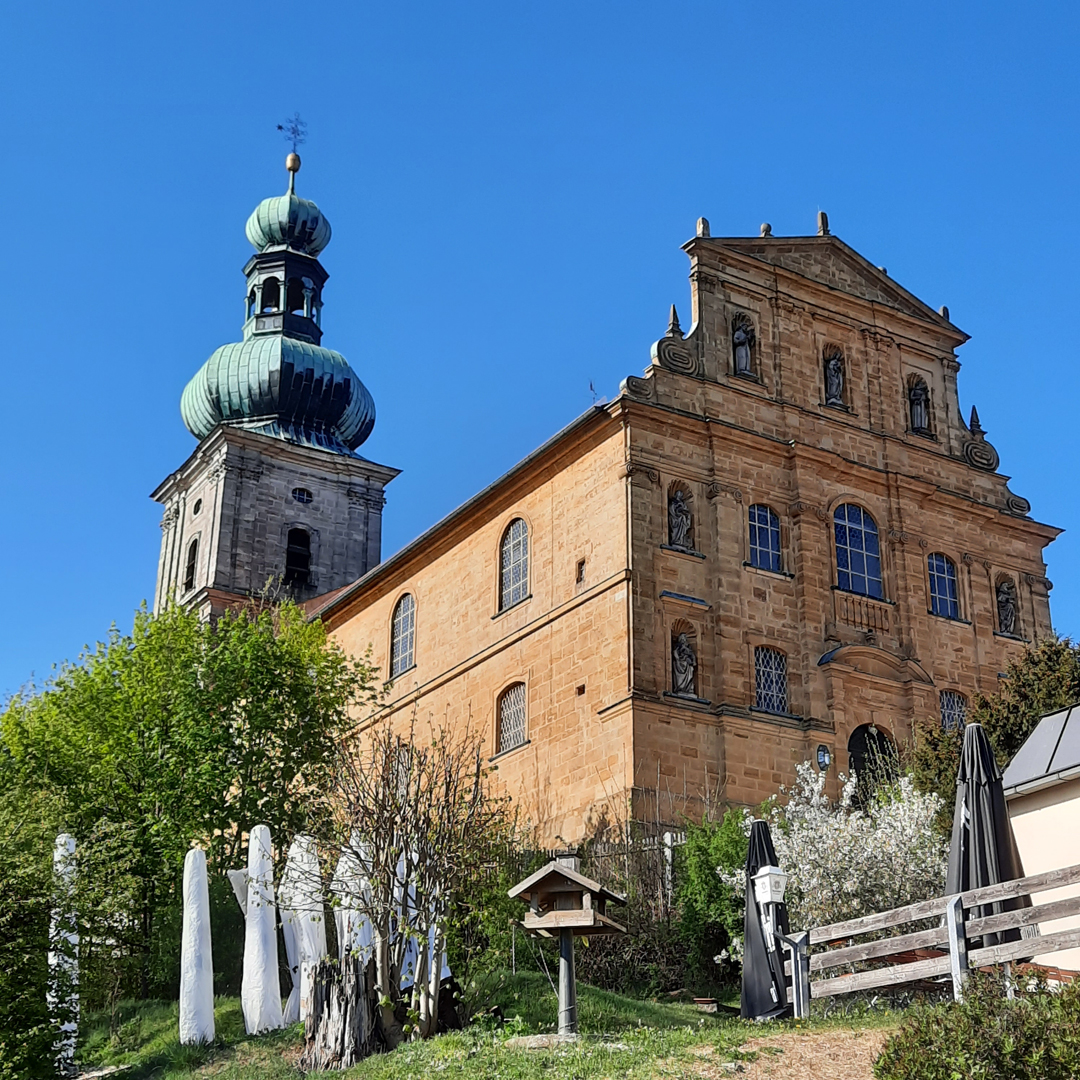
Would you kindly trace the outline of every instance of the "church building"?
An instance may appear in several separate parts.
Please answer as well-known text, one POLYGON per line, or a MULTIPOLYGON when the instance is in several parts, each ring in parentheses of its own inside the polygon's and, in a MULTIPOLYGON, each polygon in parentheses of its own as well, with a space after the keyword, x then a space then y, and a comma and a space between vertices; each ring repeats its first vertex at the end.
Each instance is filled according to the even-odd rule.
POLYGON ((575 842, 613 818, 675 823, 711 802, 754 805, 793 779, 795 766, 807 759, 834 778, 884 742, 903 744, 919 721, 958 725, 973 694, 994 692, 1008 660, 1051 631, 1043 549, 1059 532, 1030 518, 1028 502, 1011 491, 974 409, 965 423, 958 402, 956 352, 968 336, 834 236, 820 213, 816 236, 715 238, 703 218, 689 243, 692 322, 684 334, 675 309, 642 377, 628 375, 614 401, 594 407, 399 552, 379 561, 383 488, 397 473, 356 454, 374 420, 374 403, 343 357, 321 346, 322 252, 330 229, 316 205, 295 195, 292 155, 289 193, 261 203, 246 227, 256 253, 248 264, 244 342, 219 348, 183 392, 182 417, 201 445, 153 495, 165 505, 157 603, 171 595, 211 611, 272 586, 293 593, 352 654, 371 653, 389 687, 384 704, 356 724, 433 725, 478 732, 494 767, 543 840, 575 842))

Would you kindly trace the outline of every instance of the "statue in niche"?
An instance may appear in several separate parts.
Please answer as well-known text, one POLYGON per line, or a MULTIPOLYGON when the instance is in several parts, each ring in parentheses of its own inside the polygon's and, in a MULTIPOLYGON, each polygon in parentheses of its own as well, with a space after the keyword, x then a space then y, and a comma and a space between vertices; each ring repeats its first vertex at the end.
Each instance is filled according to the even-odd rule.
POLYGON ((732 342, 735 373, 740 374, 752 374, 752 358, 751 353, 754 342, 754 333, 753 326, 749 319, 741 315, 734 320, 732 342))
POLYGON ((681 489, 677 488, 670 497, 668 506, 669 516, 669 546, 685 551, 692 551, 692 515, 685 494, 681 489))
POLYGON ((909 389, 910 417, 912 431, 924 433, 929 431, 929 392, 925 382, 919 379, 912 383, 909 389))
POLYGON ((843 406, 844 372, 842 355, 838 352, 833 352, 827 359, 825 365, 825 388, 826 392, 825 403, 830 406, 843 406))
POLYGON ((675 694, 692 697, 696 697, 695 690, 696 655, 686 633, 680 633, 673 644, 672 651, 673 690, 675 694))
POLYGON ((1017 635, 1017 599, 1015 583, 1009 577, 999 583, 996 590, 996 599, 1000 633, 1010 635, 1017 635))

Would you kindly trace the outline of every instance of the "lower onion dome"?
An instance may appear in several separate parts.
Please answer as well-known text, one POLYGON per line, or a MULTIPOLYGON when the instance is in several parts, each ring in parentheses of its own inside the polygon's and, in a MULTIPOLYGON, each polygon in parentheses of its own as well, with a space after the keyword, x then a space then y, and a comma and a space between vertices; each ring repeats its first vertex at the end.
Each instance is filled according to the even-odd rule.
POLYGON ((375 423, 375 404, 369 392, 341 353, 298 340, 274 335, 228 344, 216 350, 184 388, 180 410, 186 427, 196 438, 203 439, 219 424, 225 423, 300 444, 349 455, 367 439, 375 423))

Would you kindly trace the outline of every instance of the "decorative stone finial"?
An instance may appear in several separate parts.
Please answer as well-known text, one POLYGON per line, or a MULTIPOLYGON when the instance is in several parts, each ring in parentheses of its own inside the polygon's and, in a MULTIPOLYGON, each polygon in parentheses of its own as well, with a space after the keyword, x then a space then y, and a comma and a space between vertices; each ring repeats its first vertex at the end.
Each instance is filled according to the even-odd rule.
POLYGON ((942 305, 939 309, 939 314, 947 320, 950 320, 950 314, 949 309, 947 305, 942 305))
POLYGON ((766 222, 761 224, 760 229, 760 236, 763 237, 772 237, 772 228, 771 224, 766 222))
POLYGON ((887 276, 888 274, 887 268, 884 266, 878 266, 879 271, 887 276))
POLYGON ((682 333, 677 313, 676 306, 672 303, 670 311, 669 325, 665 336, 682 338, 682 333))
POLYGON ((819 210, 817 214, 817 235, 822 236, 830 235, 829 224, 827 213, 823 210, 819 210))
POLYGON ((696 228, 696 236, 706 238, 710 237, 710 225, 708 219, 703 216, 697 219, 696 228))
POLYGON ((982 426, 975 406, 973 406, 970 415, 969 428, 973 435, 980 437, 985 435, 985 430, 982 426))

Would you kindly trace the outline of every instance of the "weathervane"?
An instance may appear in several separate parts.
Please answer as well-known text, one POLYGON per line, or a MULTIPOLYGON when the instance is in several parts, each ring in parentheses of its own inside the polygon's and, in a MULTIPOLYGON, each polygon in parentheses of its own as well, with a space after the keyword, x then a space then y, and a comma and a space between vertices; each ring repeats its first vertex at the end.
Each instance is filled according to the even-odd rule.
POLYGON ((300 170, 301 160, 296 148, 306 140, 306 122, 302 120, 301 115, 297 112, 282 124, 277 124, 277 130, 283 133, 285 140, 291 144, 292 152, 287 156, 286 167, 290 174, 289 192, 293 193, 295 189, 295 174, 300 170))

